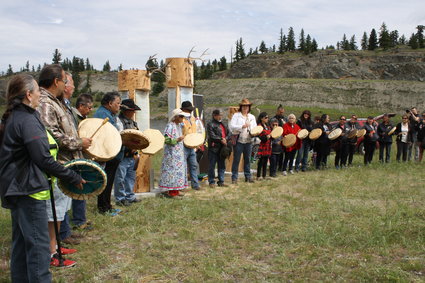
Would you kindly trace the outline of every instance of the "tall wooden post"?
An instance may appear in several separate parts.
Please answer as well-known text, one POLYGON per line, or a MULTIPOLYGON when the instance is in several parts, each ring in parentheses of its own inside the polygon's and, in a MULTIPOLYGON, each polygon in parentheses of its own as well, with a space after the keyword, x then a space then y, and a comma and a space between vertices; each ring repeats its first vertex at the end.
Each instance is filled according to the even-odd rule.
MULTIPOLYGON (((136 115, 135 119, 138 124, 139 129, 142 131, 150 128, 150 117, 149 94, 151 87, 150 76, 146 70, 123 70, 118 73, 118 89, 121 93, 124 92, 128 94, 128 98, 133 99, 137 105, 141 108, 141 111, 136 111, 136 115)), ((151 157, 152 156, 141 153, 140 156, 138 168, 136 172, 136 180, 134 190, 136 192, 150 192, 150 179, 151 157)))
POLYGON ((190 58, 166 58, 166 71, 168 94, 168 107, 169 113, 176 108, 180 108, 183 101, 190 101, 193 105, 193 97, 194 77, 193 66, 192 62, 190 58))

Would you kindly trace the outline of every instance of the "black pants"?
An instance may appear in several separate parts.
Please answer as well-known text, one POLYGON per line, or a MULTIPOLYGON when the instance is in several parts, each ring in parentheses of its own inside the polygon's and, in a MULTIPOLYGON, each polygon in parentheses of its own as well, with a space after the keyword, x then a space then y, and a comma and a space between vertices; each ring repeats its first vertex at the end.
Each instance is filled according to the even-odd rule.
POLYGON ((258 160, 257 174, 257 178, 261 176, 264 178, 266 177, 267 171, 267 165, 269 157, 270 156, 260 156, 258 160))
POLYGON ((336 155, 335 156, 335 167, 347 166, 346 165, 348 154, 348 146, 347 144, 343 144, 341 143, 337 149, 335 151, 336 155))
POLYGON ((285 156, 283 164, 283 170, 281 171, 286 171, 286 168, 289 167, 289 171, 290 170, 294 169, 293 168, 294 159, 297 152, 297 150, 293 150, 289 152, 285 152, 285 156), (288 165, 289 162, 289 166, 288 165))
POLYGON ((278 164, 278 159, 280 155, 279 153, 275 154, 272 153, 271 157, 270 158, 270 165, 269 169, 270 171, 270 175, 271 177, 275 177, 277 172, 278 167, 277 162, 278 164))
POLYGON ((380 144, 379 153, 379 160, 380 162, 384 162, 384 150, 385 152, 385 162, 390 162, 390 158, 391 150, 392 143, 390 142, 386 142, 380 141, 379 144, 380 144))
POLYGON ((121 161, 115 158, 111 160, 106 162, 105 171, 105 172, 107 176, 107 183, 105 188, 103 192, 99 195, 98 196, 98 201, 97 203, 98 209, 100 213, 104 213, 111 209, 112 209, 111 200, 111 195, 112 187, 114 182, 115 176, 116 171, 120 162, 121 161))
POLYGON ((356 144, 350 143, 348 145, 347 143, 348 153, 348 165, 351 165, 353 160, 354 152, 355 154, 356 144))
POLYGON ((327 158, 329 154, 329 145, 327 144, 317 144, 316 147, 317 152, 316 159, 316 169, 320 169, 321 165, 323 167, 325 167, 327 163, 327 158))
POLYGON ((364 159, 364 164, 368 164, 372 162, 372 161, 376 146, 376 142, 371 142, 365 141, 364 144, 364 152, 365 150, 364 159))
POLYGON ((404 162, 407 161, 407 158, 409 146, 408 143, 400 142, 402 141, 397 141, 397 155, 396 157, 397 161, 400 161, 400 157, 402 156, 402 159, 404 162))
POLYGON ((279 154, 277 160, 278 170, 281 171, 282 171, 283 162, 285 154, 285 152, 283 152, 279 154))

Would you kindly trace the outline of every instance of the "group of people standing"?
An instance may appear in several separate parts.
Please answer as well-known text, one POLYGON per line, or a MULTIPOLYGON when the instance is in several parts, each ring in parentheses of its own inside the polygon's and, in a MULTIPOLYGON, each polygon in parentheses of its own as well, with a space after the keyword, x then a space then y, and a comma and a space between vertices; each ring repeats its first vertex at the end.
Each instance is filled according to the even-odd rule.
POLYGON ((379 147, 379 161, 384 162, 390 162, 393 136, 396 136, 397 148, 397 161, 407 161, 413 153, 415 160, 422 161, 425 144, 425 111, 420 117, 415 106, 402 115, 402 121, 394 127, 390 120, 392 115, 384 114, 378 119, 369 116, 363 126, 359 124, 357 115, 352 115, 347 122, 346 116, 341 116, 337 122, 331 123, 329 115, 324 114, 313 119, 310 110, 304 110, 298 119, 293 113, 285 117, 283 105, 279 105, 275 116, 271 117, 265 112, 261 112, 257 119, 250 113, 252 103, 247 99, 243 99, 239 105, 239 110, 231 117, 228 128, 222 121, 222 113, 218 110, 213 110, 213 119, 208 123, 207 127, 209 150, 208 154, 210 163, 209 172, 209 186, 215 186, 215 166, 217 166, 219 185, 224 185, 225 159, 230 155, 222 153, 233 151, 232 174, 231 178, 232 184, 238 184, 239 167, 240 159, 243 154, 243 173, 245 177, 245 182, 254 182, 251 173, 251 157, 253 145, 258 138, 257 163, 257 181, 267 177, 267 165, 269 164, 269 177, 276 177, 278 172, 282 172, 283 175, 292 174, 296 171, 306 171, 308 167, 309 153, 313 151, 311 156, 313 167, 318 170, 326 167, 331 150, 335 150, 335 159, 334 164, 337 169, 352 165, 354 153, 358 150, 360 139, 355 135, 349 135, 353 131, 364 129, 365 133, 363 138, 364 154, 364 164, 371 163, 374 155, 375 149, 379 147), (305 128, 309 133, 314 129, 321 129, 321 135, 313 140, 308 137, 301 140, 296 133, 305 128), (296 137, 295 143, 286 147, 282 145, 282 138, 293 133, 296 137), (277 127, 283 127, 283 134, 276 138, 271 137, 271 132, 277 127), (262 126, 262 131, 256 138, 252 136, 250 131, 257 125, 262 126), (335 139, 329 139, 329 135, 334 129, 342 129, 339 137, 335 139))
MULTIPOLYGON (((78 137, 78 124, 87 117, 93 108, 93 97, 88 94, 80 94, 73 108, 69 101, 74 91, 72 75, 64 71, 59 64, 45 65, 39 75, 38 82, 30 75, 24 74, 17 75, 10 79, 6 90, 7 108, 1 119, 0 132, 0 193, 2 206, 11 210, 12 227, 11 276, 13 282, 52 282, 49 267, 67 267, 75 265, 75 261, 61 257, 78 251, 73 248, 64 248, 60 243, 77 244, 84 236, 83 231, 90 231, 93 227, 86 217, 86 201, 71 199, 58 188, 57 178, 81 188, 86 182, 80 175, 64 166, 65 162, 85 158, 84 150, 92 145, 92 138, 78 137), (67 212, 72 208, 72 214, 67 212)), ((123 146, 119 154, 112 160, 100 165, 106 170, 108 183, 106 188, 98 197, 98 209, 100 213, 113 216, 121 211, 113 208, 111 204, 111 192, 113 184, 116 204, 126 206, 138 201, 133 192, 135 177, 134 165, 136 152, 123 146)), ((130 99, 122 100, 117 91, 104 94, 99 108, 93 116, 99 118, 109 118, 109 122, 119 130, 128 129, 137 129, 137 124, 133 119, 135 111, 141 109, 130 99)))

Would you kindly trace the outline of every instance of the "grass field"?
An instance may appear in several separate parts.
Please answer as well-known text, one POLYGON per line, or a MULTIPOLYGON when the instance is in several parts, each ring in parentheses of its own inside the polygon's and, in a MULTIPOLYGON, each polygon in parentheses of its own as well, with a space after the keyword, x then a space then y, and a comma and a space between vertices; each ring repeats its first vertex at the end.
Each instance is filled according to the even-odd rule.
MULTIPOLYGON (((140 203, 124 209, 124 213, 113 218, 96 214, 95 200, 89 200, 88 216, 94 224, 94 230, 86 234, 85 241, 76 248, 80 251, 68 257, 79 262, 74 268, 53 271, 55 282, 216 282, 229 281, 233 282, 332 281, 382 281, 425 282, 425 163, 393 163, 382 165, 376 162, 368 167, 361 166, 360 156, 356 156, 354 167, 342 170, 312 171, 260 182, 250 185, 242 183, 237 187, 206 189, 198 192, 188 191, 182 201, 158 198, 146 199, 140 203)), ((9 211, 0 208, 0 282, 8 282, 9 272, 8 265, 11 229, 9 211)))

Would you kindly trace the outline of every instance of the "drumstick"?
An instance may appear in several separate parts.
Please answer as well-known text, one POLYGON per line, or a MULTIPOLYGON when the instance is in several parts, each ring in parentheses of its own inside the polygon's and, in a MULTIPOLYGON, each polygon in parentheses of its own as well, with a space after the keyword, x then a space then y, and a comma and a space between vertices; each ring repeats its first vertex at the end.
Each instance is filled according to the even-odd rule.
POLYGON ((107 116, 103 121, 102 123, 96 130, 92 135, 90 138, 91 140, 95 135, 95 134, 99 131, 101 127, 105 125, 109 120, 109 119, 107 116))

